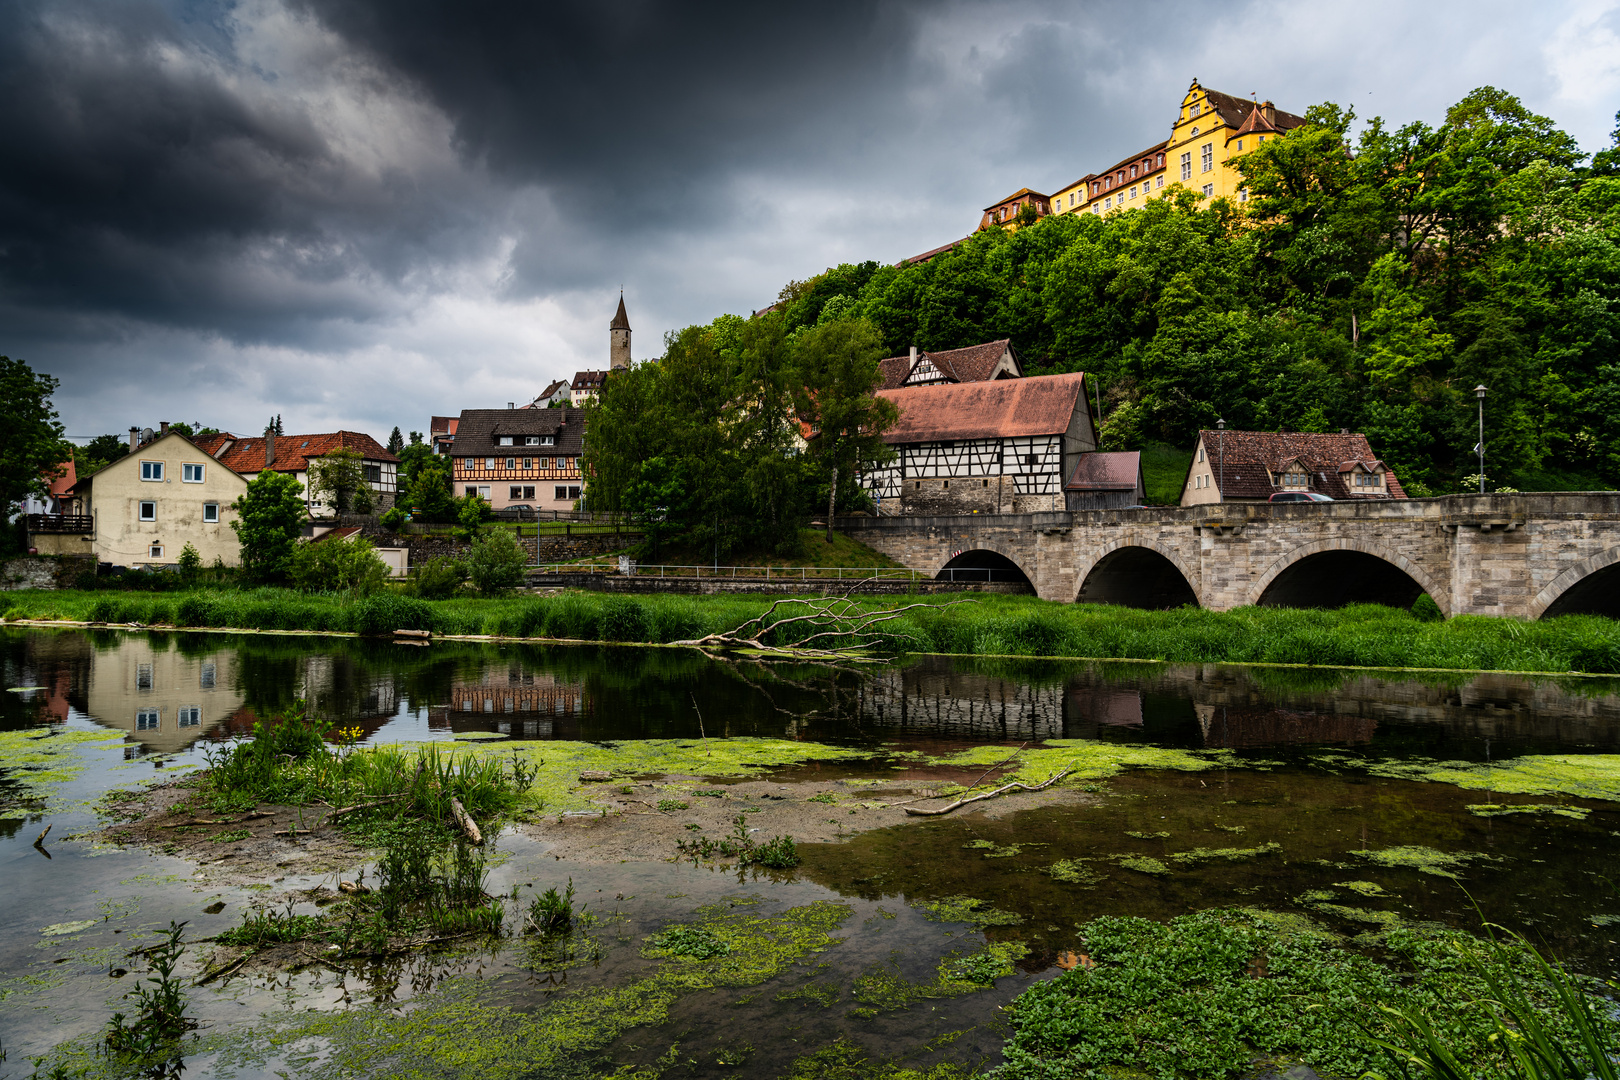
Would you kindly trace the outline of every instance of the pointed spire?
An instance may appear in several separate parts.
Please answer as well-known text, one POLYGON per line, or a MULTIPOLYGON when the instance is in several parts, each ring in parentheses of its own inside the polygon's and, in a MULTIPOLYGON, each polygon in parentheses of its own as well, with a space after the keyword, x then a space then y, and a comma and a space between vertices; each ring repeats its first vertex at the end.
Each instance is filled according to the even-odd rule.
POLYGON ((616 314, 610 325, 610 330, 616 330, 620 329, 629 330, 630 326, 626 312, 622 290, 616 314))

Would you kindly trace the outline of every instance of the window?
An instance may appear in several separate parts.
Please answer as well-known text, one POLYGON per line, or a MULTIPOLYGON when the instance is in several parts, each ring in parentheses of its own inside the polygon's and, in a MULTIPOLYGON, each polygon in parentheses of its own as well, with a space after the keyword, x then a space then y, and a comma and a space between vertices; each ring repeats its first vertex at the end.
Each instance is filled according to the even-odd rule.
POLYGON ((546 458, 538 459, 540 469, 546 469, 550 468, 550 460, 546 458))
POLYGON ((382 466, 379 464, 368 464, 362 463, 362 473, 365 481, 372 484, 380 484, 382 481, 382 466))
POLYGON ((1038 454, 1027 454, 1023 456, 1023 464, 1027 467, 1031 467, 1038 466, 1039 462, 1038 454))
POLYGON ((1201 159, 1201 172, 1207 172, 1212 171, 1213 167, 1213 143, 1207 143, 1202 146, 1200 151, 1201 159))
POLYGON ((1191 157, 1191 152, 1180 154, 1180 180, 1189 180, 1192 174, 1191 157))
POLYGON ((493 470, 496 466, 496 458, 484 458, 484 468, 488 470, 493 470))
POLYGON ((539 445, 546 446, 550 446, 554 445, 554 436, 550 435, 545 435, 540 437, 539 445))
POLYGON ((1258 142, 1262 144, 1266 141, 1266 136, 1261 134, 1258 138, 1258 142))
POLYGON ((206 523, 218 523, 219 519, 219 504, 215 502, 203 503, 203 521, 206 523))
POLYGON ((1070 192, 1068 198, 1068 204, 1071 208, 1076 205, 1076 192, 1070 192))
POLYGON ((509 500, 514 502, 521 499, 522 486, 509 486, 509 500))
POLYGON ((1206 197, 1213 197, 1213 184, 1205 184, 1202 188, 1202 194, 1206 197))
POLYGON ((1111 208, 1113 202, 1113 198, 1114 197, 1110 196, 1105 199, 1105 208, 1111 208))
POLYGON ((204 482, 205 465, 201 464, 188 464, 182 464, 182 482, 187 483, 200 483, 204 482))
POLYGON ((522 461, 522 468, 527 470, 534 467, 534 458, 524 458, 522 461))
POLYGON ((1161 153, 1157 155, 1156 162, 1156 167, 1162 168, 1165 163, 1165 155, 1161 153))
POLYGON ((211 689, 215 687, 217 676, 217 662, 209 661, 201 664, 199 681, 201 689, 211 689))
POLYGON ((177 723, 180 728, 200 726, 201 714, 200 706, 180 706, 177 710, 177 723))
POLYGON ((1138 166, 1134 164, 1130 168, 1130 177, 1134 179, 1138 174, 1138 166))
POLYGON ((570 486, 569 489, 571 499, 579 499, 581 496, 581 487, 577 486, 570 486))
POLYGON ((510 446, 514 445, 514 437, 510 436, 500 436, 497 445, 504 446, 510 446))
POLYGON ((514 458, 507 458, 505 461, 505 466, 507 470, 515 469, 516 465, 516 462, 514 458))
POLYGON ((136 712, 136 731, 158 730, 161 720, 161 709, 143 709, 136 712))
POLYGON ((1191 130, 1190 134, 1193 136, 1197 136, 1200 132, 1200 128, 1198 126, 1194 126, 1191 130))
POLYGON ((1237 196, 1238 202, 1247 202, 1249 197, 1246 189, 1240 189, 1237 196))
POLYGON ((1188 114, 1190 118, 1197 118, 1201 113, 1201 103, 1195 103, 1190 106, 1188 114))
POLYGON ((1235 151, 1243 151, 1243 139, 1239 139, 1235 141, 1235 151))
POLYGON ((536 496, 536 487, 532 485, 527 485, 523 487, 523 498, 526 500, 533 500, 536 496))
POLYGON ((478 488, 477 493, 479 497, 487 501, 490 499, 491 493, 491 487, 486 485, 480 485, 478 488))
POLYGON ((539 437, 534 435, 524 436, 524 446, 533 446, 539 444, 539 437))
POLYGON ((155 559, 164 557, 164 548, 162 544, 151 544, 149 550, 149 557, 155 559))
POLYGON ((1157 188, 1162 188, 1165 182, 1165 178, 1163 175, 1157 176, 1156 185, 1157 188))
POLYGON ((1129 194, 1129 198, 1133 199, 1137 197, 1138 191, 1137 187, 1134 184, 1130 189, 1129 194))
POLYGON ((143 500, 139 502, 139 520, 145 522, 151 522, 156 520, 156 506, 155 501, 147 500, 143 500))
POLYGON ((559 501, 567 500, 567 486, 559 485, 554 487, 554 500, 559 501))
POLYGON ((164 463, 160 461, 140 461, 141 479, 145 481, 154 481, 161 482, 164 478, 164 463))
POLYGON ((1204 451, 1202 447, 1200 447, 1198 453, 1198 460, 1200 463, 1204 461, 1204 451))
POLYGON ((467 485, 465 488, 465 496, 475 496, 479 493, 477 487, 473 485, 467 485))

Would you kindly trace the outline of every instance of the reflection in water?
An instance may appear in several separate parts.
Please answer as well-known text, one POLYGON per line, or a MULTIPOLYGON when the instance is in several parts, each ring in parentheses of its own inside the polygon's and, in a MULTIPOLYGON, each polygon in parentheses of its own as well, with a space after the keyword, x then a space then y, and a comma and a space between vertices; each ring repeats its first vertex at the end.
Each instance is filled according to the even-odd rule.
POLYGON ((1182 665, 980 661, 935 657, 859 671, 712 662, 695 653, 659 649, 442 643, 426 648, 374 641, 222 634, 0 631, 0 657, 8 686, 43 689, 3 695, 0 722, 11 728, 63 720, 71 707, 130 736, 144 751, 172 753, 197 740, 248 734, 254 722, 305 700, 315 714, 374 735, 397 720, 442 737, 484 730, 517 738, 597 740, 710 736, 767 736, 864 745, 916 738, 1014 743, 1055 738, 1140 742, 1177 747, 1251 749, 1343 744, 1386 755, 1419 754, 1469 759, 1565 749, 1620 750, 1620 697, 1615 680, 1556 680, 1501 674, 1393 678, 1375 673, 1182 665))

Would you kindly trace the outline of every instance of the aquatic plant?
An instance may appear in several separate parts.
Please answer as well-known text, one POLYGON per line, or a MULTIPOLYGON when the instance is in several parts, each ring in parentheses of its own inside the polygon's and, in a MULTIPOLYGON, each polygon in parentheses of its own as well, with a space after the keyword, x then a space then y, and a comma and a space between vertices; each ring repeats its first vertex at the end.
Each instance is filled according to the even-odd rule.
POLYGON ((183 935, 186 922, 172 922, 159 944, 144 951, 151 974, 128 995, 136 998, 136 1010, 132 1019, 116 1011, 108 1022, 102 1041, 110 1052, 149 1075, 177 1074, 180 1055, 180 1042, 186 1032, 197 1026, 197 1021, 185 1015, 187 1004, 177 969, 185 948, 183 935))
POLYGON ((1431 875, 1455 879, 1459 877, 1458 871, 1466 867, 1469 861, 1489 857, 1478 853, 1461 853, 1449 854, 1422 845, 1406 845, 1377 850, 1357 850, 1350 853, 1382 866, 1411 869, 1431 875))
POLYGON ((576 915, 573 905, 575 890, 570 876, 564 891, 560 893, 555 886, 549 887, 532 901, 528 914, 529 923, 539 932, 545 933, 567 930, 573 925, 576 915))
POLYGON ((1017 925, 1024 921, 1023 916, 999 910, 976 898, 958 895, 945 897, 930 901, 915 903, 910 906, 923 911, 925 917, 931 921, 963 923, 980 930, 993 926, 1017 925))
POLYGON ((327 930, 327 923, 319 917, 293 913, 293 904, 289 902, 284 911, 265 909, 244 913, 242 924, 220 933, 216 940, 223 944, 261 948, 270 944, 295 941, 316 936, 327 930))
POLYGON ((731 947, 717 936, 712 929, 699 925, 676 925, 648 938, 646 952, 650 955, 664 955, 695 960, 706 960, 727 955, 731 952, 731 947))

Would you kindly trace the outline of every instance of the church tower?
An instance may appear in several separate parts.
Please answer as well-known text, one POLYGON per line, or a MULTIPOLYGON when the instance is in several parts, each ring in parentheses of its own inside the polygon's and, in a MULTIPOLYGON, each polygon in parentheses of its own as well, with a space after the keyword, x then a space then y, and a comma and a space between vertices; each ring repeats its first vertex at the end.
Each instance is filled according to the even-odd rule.
POLYGON ((631 365, 631 329, 627 316, 622 291, 617 312, 610 325, 610 370, 628 369, 631 365))

